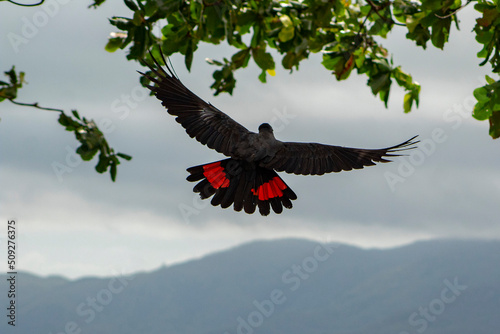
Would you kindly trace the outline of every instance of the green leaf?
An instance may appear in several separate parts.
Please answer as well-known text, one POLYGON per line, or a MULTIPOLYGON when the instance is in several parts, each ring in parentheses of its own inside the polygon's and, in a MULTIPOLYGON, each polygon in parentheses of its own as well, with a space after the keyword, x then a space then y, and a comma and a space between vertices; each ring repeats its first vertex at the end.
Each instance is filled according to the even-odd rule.
POLYGON ((485 75, 485 80, 486 78, 487 83, 491 85, 495 83, 495 80, 487 75, 485 75))
POLYGON ((492 31, 486 30, 488 31, 477 31, 477 34, 475 38, 477 42, 481 43, 482 44, 489 44, 491 41, 494 35, 493 31, 492 31))
POLYGON ((112 53, 119 49, 121 47, 124 40, 124 38, 118 37, 108 38, 108 42, 105 47, 105 50, 112 53))
POLYGON ((288 27, 293 27, 293 23, 291 19, 288 15, 284 14, 280 16, 279 19, 281 22, 283 26, 283 27, 287 28, 288 27))
POLYGON ((132 158, 132 156, 122 153, 117 153, 116 155, 128 161, 130 161, 132 158))
POLYGON ((379 95, 380 99, 383 101, 386 108, 388 107, 388 102, 390 91, 390 87, 391 81, 389 81, 389 85, 382 90, 380 90, 379 95))
POLYGON ((403 102, 404 112, 406 113, 410 112, 412 107, 413 101, 412 94, 410 93, 406 93, 404 97, 404 104, 403 102))
MULTIPOLYGON (((265 51, 265 48, 259 48, 261 47, 257 48, 253 48, 252 51, 252 55, 257 65, 264 71, 268 69, 275 69, 275 64, 271 54, 265 51)), ((260 80, 264 83, 265 81, 260 80)))
POLYGON ((486 120, 486 119, 490 118, 491 114, 491 110, 488 108, 487 103, 482 102, 478 102, 474 107, 472 116, 476 119, 480 121, 486 120))
MULTIPOLYGON (((423 1, 422 2, 422 9, 434 11, 438 11, 438 10, 442 9, 444 4, 442 0, 425 0, 423 1)), ((453 3, 452 1, 451 4, 453 3)))
POLYGON ((358 69, 362 67, 366 58, 365 57, 365 49, 363 48, 358 48, 358 49, 354 51, 353 56, 354 54, 354 58, 355 64, 358 69))
POLYGON ((383 72, 391 72, 393 69, 391 65, 386 58, 381 58, 383 59, 374 59, 372 60, 373 64, 376 64, 377 66, 378 71, 383 72))
POLYGON ((396 80, 399 85, 405 87, 412 84, 412 77, 408 74, 402 71, 401 68, 402 67, 397 66, 392 72, 393 76, 396 80))
POLYGON ((133 24, 132 24, 130 19, 119 17, 112 17, 109 21, 111 24, 115 26, 121 30, 125 30, 126 31, 130 29, 133 24))
POLYGON ((282 66, 286 69, 292 69, 294 65, 295 66, 298 66, 298 58, 296 54, 292 52, 289 52, 283 57, 282 62, 282 66))
POLYGON ((147 32, 146 28, 141 26, 142 27, 137 27, 134 31, 134 37, 133 39, 134 43, 130 49, 128 55, 127 54, 127 59, 142 59, 144 55, 146 52, 146 44, 147 32))
POLYGON ((367 4, 368 5, 361 6, 360 8, 360 12, 363 16, 367 16, 369 12, 370 13, 372 9, 372 7, 371 6, 367 4))
POLYGON ((162 50, 164 54, 168 56, 174 53, 179 52, 185 55, 190 40, 189 36, 189 31, 187 26, 180 26, 180 27, 170 24, 162 28, 162 33, 165 38, 162 43, 162 50))
POLYGON ((496 139, 500 137, 500 111, 494 111, 489 120, 490 126, 489 132, 490 136, 494 139, 496 139))
POLYGON ((384 89, 386 89, 390 86, 391 82, 390 77, 390 73, 381 73, 370 78, 368 82, 368 83, 371 88, 374 95, 375 95, 380 92, 384 89))
POLYGON ((8 75, 10 83, 13 85, 17 84, 18 80, 17 81, 17 76, 15 70, 15 66, 12 66, 11 70, 4 72, 7 77, 8 75))
POLYGON ((194 52, 192 43, 191 40, 188 44, 186 51, 185 58, 185 65, 188 70, 189 71, 190 71, 193 60, 193 56, 194 52))
POLYGON ((257 48, 258 44, 259 45, 262 38, 262 30, 260 26, 258 25, 254 25, 253 27, 254 33, 252 37, 251 42, 250 44, 252 48, 257 48))
POLYGON ((58 122, 65 127, 67 131, 73 131, 76 129, 81 127, 80 123, 79 123, 76 121, 75 121, 69 116, 61 112, 59 118, 58 117, 58 122))
POLYGON ((281 15, 279 18, 283 26, 280 30, 278 37, 281 42, 286 42, 294 38, 295 32, 295 28, 292 21, 288 15, 281 15))
POLYGON ((10 86, 8 86, 8 87, 0 89, 0 96, 2 99, 6 99, 13 100, 17 97, 17 91, 16 87, 10 86))
POLYGON ((343 80, 348 78, 354 66, 354 55, 349 52, 334 52, 332 53, 324 54, 322 64, 328 69, 333 71, 335 75, 337 80, 343 80))
POLYGON ((478 87, 480 88, 476 88, 473 93, 474 97, 480 102, 484 103, 490 100, 489 93, 486 87, 478 87))
POLYGON ((104 0, 94 0, 92 4, 88 6, 90 7, 88 8, 93 8, 95 9, 103 3, 106 1, 104 0))
POLYGON ((251 27, 254 25, 257 17, 256 13, 252 10, 248 10, 244 12, 238 12, 238 14, 236 18, 235 27, 236 31, 241 35, 243 35, 249 32, 251 27))
POLYGON ((262 70, 262 71, 258 78, 259 78, 259 79, 262 83, 266 83, 267 82, 266 75, 266 70, 262 70))
POLYGON ((158 6, 162 4, 161 3, 157 1, 149 1, 145 4, 144 9, 146 17, 147 16, 151 16, 155 14, 158 10, 158 6))
POLYGON ((415 41, 417 45, 422 46, 425 50, 426 48, 426 42, 430 39, 431 35, 428 28, 426 28, 419 24, 420 25, 417 25, 413 31, 407 33, 406 36, 408 39, 413 40, 415 41))
POLYGON ((278 35, 280 42, 285 42, 289 41, 293 39, 295 35, 295 29, 292 25, 292 27, 283 27, 280 31, 278 35))
POLYGON ((493 112, 500 111, 500 89, 496 90, 494 90, 490 100, 489 102, 489 106, 490 108, 493 112))
POLYGON ((334 71, 336 70, 337 66, 343 59, 343 55, 340 53, 330 53, 328 54, 324 54, 323 57, 322 65, 329 70, 334 71))
POLYGON ((221 66, 225 65, 221 62, 210 58, 207 58, 205 59, 207 63, 211 65, 221 66))
POLYGON ((451 19, 450 17, 443 19, 439 19, 432 25, 432 29, 431 40, 434 46, 438 48, 443 49, 444 45, 448 40, 449 32, 450 31, 451 19))
POLYGON ((110 175, 113 182, 117 181, 116 180, 117 170, 117 165, 113 163, 110 166, 110 175))
POLYGON ((111 162, 112 163, 118 165, 120 164, 120 160, 118 159, 117 155, 113 154, 110 156, 111 162))
POLYGON ((248 48, 238 52, 231 57, 231 61, 233 64, 235 68, 246 67, 250 58, 250 49, 248 48))
POLYGON ((101 153, 99 156, 99 160, 95 168, 98 173, 102 173, 106 172, 109 164, 110 159, 104 154, 101 153))
POLYGON ((141 27, 144 19, 142 13, 139 11, 135 11, 133 17, 133 19, 131 21, 135 26, 140 27, 141 27))
POLYGON ((18 79, 17 88, 21 88, 23 83, 26 81, 24 79, 25 73, 21 71, 20 73, 19 71, 18 79))
POLYGON ((413 33, 416 28, 420 25, 421 20, 426 17, 426 13, 424 12, 418 12, 411 15, 407 15, 406 18, 406 22, 405 22, 408 29, 409 33, 413 33))
POLYGON ((85 144, 82 144, 76 151, 76 153, 80 155, 82 159, 82 160, 87 161, 91 160, 95 155, 98 151, 98 148, 91 148, 85 144))
POLYGON ((214 95, 217 95, 222 92, 227 92, 231 95, 236 83, 232 70, 230 66, 226 64, 224 64, 221 70, 217 70, 213 73, 213 77, 215 81, 211 86, 212 89, 216 89, 214 95))
POLYGON ((132 0, 124 0, 124 2, 129 9, 133 11, 139 10, 138 9, 134 1, 132 0))
POLYGON ((20 72, 17 74, 15 70, 15 66, 12 66, 11 70, 4 72, 4 73, 9 79, 9 83, 0 80, 0 85, 5 87, 0 89, 0 102, 6 99, 12 100, 16 99, 18 89, 23 87, 24 79, 24 72, 20 72))
POLYGON ((500 15, 500 9, 494 8, 485 8, 483 12, 483 17, 479 18, 476 20, 477 24, 484 27, 488 27, 493 24, 500 15))
POLYGON ((71 111, 72 113, 75 117, 76 118, 79 120, 81 120, 79 115, 76 109, 74 109, 71 111))

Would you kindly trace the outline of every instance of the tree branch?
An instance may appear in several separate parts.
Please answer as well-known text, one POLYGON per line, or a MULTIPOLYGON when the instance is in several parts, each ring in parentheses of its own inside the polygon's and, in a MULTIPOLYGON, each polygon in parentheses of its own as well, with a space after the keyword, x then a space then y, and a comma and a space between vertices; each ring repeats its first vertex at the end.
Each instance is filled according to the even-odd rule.
POLYGON ((40 2, 33 4, 26 4, 18 3, 14 1, 10 0, 6 0, 9 2, 16 5, 21 6, 27 7, 36 6, 43 4, 43 2, 46 0, 40 0, 40 2))
POLYGON ((65 112, 61 109, 44 107, 39 106, 37 102, 33 103, 26 103, 15 101, 10 99, 8 100, 14 104, 22 106, 32 107, 43 110, 60 112, 64 113, 65 112))
POLYGON ((395 22, 392 18, 388 18, 380 14, 379 11, 380 10, 385 8, 391 4, 391 2, 389 1, 383 4, 383 6, 379 6, 375 4, 372 0, 367 0, 367 2, 370 6, 376 13, 381 19, 388 23, 391 23, 395 25, 401 26, 405 26, 407 25, 397 22, 395 22))
POLYGON ((444 16, 440 16, 436 14, 433 14, 437 17, 441 19, 444 19, 456 14, 458 12, 464 8, 472 2, 474 0, 467 0, 467 2, 462 6, 457 9, 451 13, 444 16))

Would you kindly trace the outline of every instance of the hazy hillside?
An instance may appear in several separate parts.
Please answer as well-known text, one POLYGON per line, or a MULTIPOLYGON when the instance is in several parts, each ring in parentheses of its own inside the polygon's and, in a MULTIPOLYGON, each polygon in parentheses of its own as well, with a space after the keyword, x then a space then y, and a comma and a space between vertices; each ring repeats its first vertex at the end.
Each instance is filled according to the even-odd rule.
MULTIPOLYGON (((20 274, 18 283, 19 299, 16 334, 44 333, 143 334, 147 333, 210 334, 242 333, 303 334, 335 333, 350 334, 406 334, 410 333, 447 334, 495 334, 500 326, 500 242, 470 241, 430 241, 388 250, 364 250, 344 245, 326 245, 304 240, 286 240, 254 242, 196 260, 127 278, 88 278, 72 281, 58 277, 42 278, 27 274, 20 274)), ((0 285, 2 305, 6 305, 6 278, 3 274, 0 285)), ((0 328, 7 327, 4 319, 0 328)))

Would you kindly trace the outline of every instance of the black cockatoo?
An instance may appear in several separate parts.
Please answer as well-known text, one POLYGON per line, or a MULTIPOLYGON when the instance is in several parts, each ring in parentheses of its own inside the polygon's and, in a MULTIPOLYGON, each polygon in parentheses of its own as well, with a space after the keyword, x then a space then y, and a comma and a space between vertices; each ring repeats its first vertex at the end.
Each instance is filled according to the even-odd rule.
POLYGON ((146 63, 154 75, 149 75, 139 72, 153 82, 154 86, 148 86, 171 115, 176 116, 176 121, 184 127, 188 135, 229 158, 222 160, 188 168, 188 181, 200 181, 192 190, 200 195, 203 200, 213 196, 210 204, 227 208, 233 205, 236 211, 243 210, 251 215, 258 206, 261 215, 269 215, 270 209, 279 214, 284 208, 292 209, 292 200, 298 199, 296 195, 277 173, 282 171, 301 175, 320 175, 332 172, 347 171, 373 165, 377 162, 389 162, 388 157, 401 156, 397 152, 414 148, 417 141, 416 136, 395 146, 379 149, 364 149, 327 145, 316 143, 283 142, 276 139, 271 126, 266 123, 259 125, 258 134, 250 131, 211 104, 204 101, 184 86, 163 58, 167 71, 152 57, 157 69, 146 63))

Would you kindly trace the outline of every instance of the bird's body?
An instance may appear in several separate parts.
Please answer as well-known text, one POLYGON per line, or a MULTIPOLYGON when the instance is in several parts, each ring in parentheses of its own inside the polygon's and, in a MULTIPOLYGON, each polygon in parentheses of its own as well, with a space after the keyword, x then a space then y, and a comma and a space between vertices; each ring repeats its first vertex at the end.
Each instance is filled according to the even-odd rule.
POLYGON ((259 128, 259 133, 247 133, 240 141, 241 145, 238 145, 235 152, 229 156, 238 159, 245 160, 245 161, 258 163, 267 158, 273 157, 281 149, 284 144, 280 141, 275 139, 271 126, 265 122, 259 128))
POLYGON ((212 105, 202 100, 183 85, 167 65, 168 74, 153 57, 158 70, 148 65, 154 76, 144 74, 156 86, 148 86, 167 109, 186 130, 189 135, 205 145, 229 157, 228 159, 188 168, 188 181, 201 181, 192 189, 203 198, 208 198, 214 195, 211 202, 214 206, 220 205, 224 208, 234 205, 234 210, 253 213, 257 206, 262 215, 269 215, 271 207, 275 213, 281 213, 283 207, 292 208, 291 201, 297 199, 296 195, 276 173, 280 171, 303 175, 321 175, 326 173, 360 169, 366 166, 375 165, 375 162, 389 162, 386 157, 397 156, 396 152, 413 148, 417 142, 414 137, 398 145, 381 149, 362 149, 311 143, 282 142, 275 138, 272 127, 266 123, 260 124, 258 134, 248 130, 212 105))

